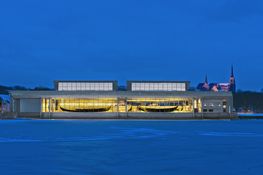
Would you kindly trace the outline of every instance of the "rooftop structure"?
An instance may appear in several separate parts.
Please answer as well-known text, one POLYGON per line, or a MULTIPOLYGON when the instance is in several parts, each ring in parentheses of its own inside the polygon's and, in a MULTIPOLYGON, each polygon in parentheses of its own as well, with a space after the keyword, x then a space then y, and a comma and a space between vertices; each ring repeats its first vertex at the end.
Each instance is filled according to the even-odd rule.
POLYGON ((186 81, 128 81, 127 84, 128 90, 131 91, 168 91, 168 92, 175 91, 187 91, 189 87, 190 82, 186 81))
POLYGON ((55 81, 55 89, 58 91, 116 91, 118 86, 118 85, 117 81, 55 81))

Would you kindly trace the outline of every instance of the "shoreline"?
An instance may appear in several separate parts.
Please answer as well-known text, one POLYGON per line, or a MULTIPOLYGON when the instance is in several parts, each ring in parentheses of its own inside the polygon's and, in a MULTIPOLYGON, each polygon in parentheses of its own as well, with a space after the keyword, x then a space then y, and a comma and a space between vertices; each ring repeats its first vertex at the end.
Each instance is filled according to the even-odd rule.
POLYGON ((21 116, 17 117, 17 115, 13 113, 8 113, 1 114, 0 112, 0 120, 11 120, 22 119, 43 120, 194 120, 242 120, 259 119, 263 119, 263 114, 237 114, 230 116, 223 116, 225 117, 219 116, 198 116, 193 117, 177 116, 169 116, 171 117, 163 116, 122 116, 114 117, 110 116, 106 117, 102 115, 103 116, 97 117, 99 116, 44 116, 46 117, 40 116, 29 116, 31 115, 25 116, 21 116))

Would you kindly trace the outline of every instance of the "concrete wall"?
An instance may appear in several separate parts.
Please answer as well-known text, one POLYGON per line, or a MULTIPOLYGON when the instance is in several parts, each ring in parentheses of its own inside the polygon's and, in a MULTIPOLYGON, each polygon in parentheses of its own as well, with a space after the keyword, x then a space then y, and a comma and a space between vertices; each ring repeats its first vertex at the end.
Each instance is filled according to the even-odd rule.
POLYGON ((41 110, 41 100, 39 99, 20 99, 20 108, 19 106, 20 111, 19 112, 23 113, 34 112, 38 112, 38 114, 41 110))
POLYGON ((28 118, 45 119, 166 119, 183 120, 194 119, 192 120, 199 119, 235 119, 238 117, 237 116, 233 114, 223 113, 174 113, 103 113, 105 112, 99 113, 83 113, 68 112, 64 113, 20 113, 18 117, 28 118))

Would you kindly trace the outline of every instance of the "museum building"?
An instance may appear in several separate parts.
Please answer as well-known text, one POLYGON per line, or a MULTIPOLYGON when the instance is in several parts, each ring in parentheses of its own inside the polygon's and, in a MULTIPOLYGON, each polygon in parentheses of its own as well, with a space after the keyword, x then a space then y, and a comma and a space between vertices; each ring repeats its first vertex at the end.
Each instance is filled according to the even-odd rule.
POLYGON ((190 82, 186 81, 127 81, 127 90, 118 90, 118 81, 55 81, 55 90, 49 91, 10 91, 11 101, 11 110, 18 117, 40 118, 47 119, 94 119, 215 119, 234 118, 233 111, 233 97, 231 92, 213 92, 189 91, 190 82))

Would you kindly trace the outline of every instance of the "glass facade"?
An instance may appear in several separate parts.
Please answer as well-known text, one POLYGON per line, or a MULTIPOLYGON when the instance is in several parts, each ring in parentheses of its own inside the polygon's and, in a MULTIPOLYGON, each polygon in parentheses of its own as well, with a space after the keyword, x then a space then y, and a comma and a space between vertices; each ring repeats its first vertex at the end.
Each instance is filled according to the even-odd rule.
POLYGON ((127 103, 128 111, 131 112, 193 112, 193 104, 191 99, 185 98, 130 98, 132 99, 127 99, 127 103))
POLYGON ((105 82, 101 83, 102 82, 58 82, 57 86, 58 90, 59 91, 113 91, 113 83, 109 82, 110 83, 105 82))
POLYGON ((42 112, 117 112, 117 99, 113 98, 89 98, 91 99, 83 98, 53 98, 51 99, 42 99, 42 112))
POLYGON ((42 112, 143 112, 158 112, 179 113, 185 113, 194 112, 194 107, 193 100, 189 98, 42 98, 42 112))
POLYGON ((148 82, 141 82, 143 83, 137 82, 139 83, 131 83, 131 91, 186 91, 187 89, 186 83, 162 83, 148 82))

